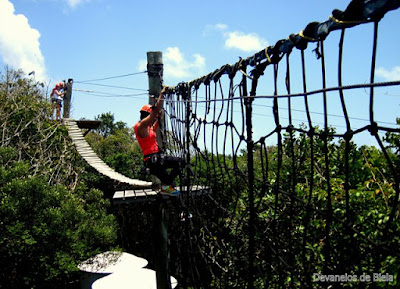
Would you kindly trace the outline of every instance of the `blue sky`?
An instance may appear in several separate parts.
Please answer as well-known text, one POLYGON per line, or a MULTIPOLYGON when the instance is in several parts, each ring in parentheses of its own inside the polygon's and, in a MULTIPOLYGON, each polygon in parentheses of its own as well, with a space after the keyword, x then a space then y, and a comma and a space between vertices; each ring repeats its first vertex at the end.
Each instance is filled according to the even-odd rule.
MULTIPOLYGON (((193 2, 177 0, 164 1, 72 0, 0 0, 0 65, 21 68, 26 74, 35 70, 35 78, 45 82, 51 89, 54 84, 64 79, 74 78, 72 118, 92 119, 103 112, 112 112, 116 118, 131 126, 137 121, 139 108, 147 101, 146 91, 148 84, 145 69, 147 51, 162 51, 164 63, 164 80, 167 85, 175 85, 180 82, 195 79, 228 63, 233 64, 241 57, 247 57, 281 39, 287 38, 291 33, 298 33, 311 21, 326 21, 334 8, 344 10, 350 1, 345 0, 329 1, 312 0, 300 1, 295 0, 279 1, 253 0, 243 1, 225 0, 193 2), (92 85, 85 81, 122 75, 129 76, 97 81, 92 85)), ((376 81, 400 80, 399 38, 395 36, 400 25, 400 10, 389 12, 382 21, 376 81)), ((362 44, 347 46, 349 51, 361 59, 348 58, 348 83, 363 83, 368 81, 368 70, 362 66, 365 61, 361 58, 363 54, 370 55, 371 35, 372 25, 366 25, 348 32, 351 40, 362 44)), ((377 119, 390 123, 395 123, 395 116, 399 117, 400 93, 398 88, 385 88, 377 101, 377 119)), ((363 107, 359 99, 353 99, 353 117, 368 119, 368 114, 357 111, 363 107)), ((336 41, 340 34, 337 30, 331 38, 336 41)), ((337 44, 332 44, 333 50, 337 55, 337 44)), ((298 115, 299 120, 305 120, 304 115, 298 115)), ((264 114, 256 109, 255 113, 264 114)))

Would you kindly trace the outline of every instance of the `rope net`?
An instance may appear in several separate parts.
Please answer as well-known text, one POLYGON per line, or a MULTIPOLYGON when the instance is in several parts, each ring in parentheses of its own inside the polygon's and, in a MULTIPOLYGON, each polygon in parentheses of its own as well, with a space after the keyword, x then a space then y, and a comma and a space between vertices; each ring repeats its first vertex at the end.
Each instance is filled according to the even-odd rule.
POLYGON ((212 189, 212 193, 194 197, 190 192, 182 194, 180 209, 183 222, 170 233, 172 250, 180 253, 170 257, 183 287, 240 288, 325 288, 329 282, 321 283, 318 278, 324 275, 345 275, 350 285, 359 286, 362 274, 371 276, 371 284, 374 273, 389 274, 388 279, 395 285, 400 264, 399 235, 399 127, 394 123, 380 122, 375 114, 377 96, 384 89, 398 89, 400 81, 375 82, 375 77, 379 23, 384 14, 400 5, 398 1, 352 1, 344 13, 335 9, 332 17, 324 23, 312 22, 301 32, 232 65, 226 65, 207 75, 189 82, 180 83, 170 92, 165 104, 166 124, 166 146, 170 153, 185 158, 190 165, 185 170, 180 183, 188 186, 199 185, 212 189), (358 42, 360 52, 370 47, 369 52, 362 55, 348 55, 346 32, 349 28, 362 23, 369 27, 370 37, 358 42), (349 58, 357 65, 361 81, 349 74, 349 58), (363 137, 374 143, 374 147, 358 144, 363 137), (328 39, 328 33, 336 29, 340 34, 328 39), (365 118, 358 117, 360 110, 364 112, 365 118))

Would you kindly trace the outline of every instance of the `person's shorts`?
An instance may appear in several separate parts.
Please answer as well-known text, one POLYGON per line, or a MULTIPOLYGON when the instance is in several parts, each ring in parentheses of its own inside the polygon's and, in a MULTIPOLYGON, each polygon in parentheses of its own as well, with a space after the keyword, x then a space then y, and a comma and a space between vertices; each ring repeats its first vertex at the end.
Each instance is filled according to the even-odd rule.
POLYGON ((52 99, 52 103, 54 104, 58 104, 61 108, 62 106, 62 101, 57 99, 52 99))

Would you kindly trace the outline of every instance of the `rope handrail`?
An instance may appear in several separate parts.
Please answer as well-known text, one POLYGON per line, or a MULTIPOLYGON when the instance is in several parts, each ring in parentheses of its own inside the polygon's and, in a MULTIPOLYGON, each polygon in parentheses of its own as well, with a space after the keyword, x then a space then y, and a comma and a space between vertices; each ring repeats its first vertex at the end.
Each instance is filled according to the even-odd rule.
MULTIPOLYGON (((298 34, 294 34, 233 65, 227 64, 206 75, 188 82, 182 82, 169 90, 165 104, 167 148, 170 152, 185 158, 195 172, 185 171, 183 180, 212 188, 214 194, 199 201, 183 195, 182 205, 186 211, 190 211, 200 228, 187 226, 185 237, 175 237, 177 243, 186 242, 189 253, 181 252, 180 257, 193 266, 179 268, 183 278, 191 278, 193 284, 204 284, 202 273, 213 278, 215 288, 253 288, 256 283, 259 287, 296 288, 313 288, 320 284, 313 283, 312 274, 316 272, 327 275, 345 272, 357 274, 362 270, 370 270, 366 273, 392 270, 386 260, 399 260, 399 207, 400 198, 397 138, 391 143, 383 143, 400 134, 400 128, 375 118, 375 89, 379 87, 400 87, 400 81, 375 82, 375 64, 377 56, 378 24, 387 12, 400 7, 398 0, 353 0, 344 11, 334 10, 331 17, 323 23, 312 22, 298 34), (343 85, 343 57, 345 30, 363 23, 373 23, 372 46, 360 42, 361 48, 372 47, 371 59, 356 58, 368 64, 369 79, 367 83, 343 85), (338 86, 327 87, 328 66, 326 66, 325 39, 333 30, 341 30, 338 48, 339 54, 337 66, 329 66, 337 75, 338 86), (309 42, 317 42, 317 61, 321 71, 307 80, 305 51, 309 42), (334 112, 335 117, 342 115, 344 130, 338 133, 332 125, 329 112, 334 112), (354 139, 362 135, 375 142, 376 147, 358 146, 354 139), (357 128, 354 111, 367 113, 366 125, 357 128), (376 168, 368 163, 368 152, 380 158, 376 168), (296 124, 295 112, 306 113, 307 121, 296 124), (272 68, 272 82, 264 82, 267 76, 264 72, 267 68, 272 68), (300 84, 301 92, 292 92, 293 78, 300 84), (264 118, 272 116, 262 111, 264 107, 272 108, 273 122, 264 118), (272 95, 257 94, 261 89, 272 88, 272 95), (375 215, 363 215, 373 205, 375 215), (310 90, 307 86, 311 82, 321 88, 310 90), (300 68, 294 72, 290 69, 294 62, 300 68), (297 48, 300 53, 292 53, 293 48, 297 48), (253 123, 253 116, 257 116, 257 124, 253 123), (372 186, 380 186, 375 192, 372 186)), ((380 100, 380 107, 392 105, 380 100)))
POLYGON ((183 103, 187 102, 191 103, 195 102, 199 103, 216 102, 222 102, 231 100, 246 99, 264 98, 267 99, 282 98, 301 97, 318 94, 322 93, 343 90, 349 90, 362 88, 381 87, 397 86, 400 85, 400 79, 395 81, 391 81, 370 83, 347 85, 331 87, 304 92, 286 94, 272 95, 252 95, 233 97, 221 99, 217 98, 213 99, 202 100, 184 99, 167 99, 166 102, 183 102, 183 103))
MULTIPOLYGON (((293 48, 297 48, 303 50, 307 48, 308 42, 316 42, 324 39, 333 31, 352 27, 357 25, 380 20, 389 11, 394 10, 400 7, 400 2, 395 0, 378 0, 370 1, 366 0, 358 1, 353 0, 348 6, 345 11, 335 9, 329 19, 322 23, 316 22, 311 22, 299 33, 295 34, 291 34, 288 38, 279 40, 273 45, 269 46, 264 49, 245 59, 241 59, 233 65, 226 64, 212 72, 208 74, 188 82, 189 87, 197 87, 201 84, 208 84, 212 81, 216 82, 224 74, 228 74, 230 78, 234 77, 238 71, 243 70, 244 67, 249 66, 256 67, 250 74, 257 74, 257 66, 266 66, 270 64, 276 64, 282 59, 285 54, 290 54, 293 48), (266 59, 266 62, 260 63, 266 59)), ((173 90, 178 90, 178 84, 173 90)))

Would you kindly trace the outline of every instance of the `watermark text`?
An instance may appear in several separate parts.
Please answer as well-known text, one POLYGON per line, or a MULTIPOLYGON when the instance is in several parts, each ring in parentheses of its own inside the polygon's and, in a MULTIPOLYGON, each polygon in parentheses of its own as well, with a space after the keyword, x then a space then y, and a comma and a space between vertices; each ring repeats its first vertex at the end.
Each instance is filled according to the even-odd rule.
POLYGON ((393 275, 386 273, 385 274, 379 273, 368 274, 364 273, 360 275, 350 274, 346 274, 348 273, 338 275, 334 274, 331 274, 327 275, 318 273, 314 273, 313 276, 313 282, 339 282, 343 283, 350 282, 393 282, 394 280, 393 275))

